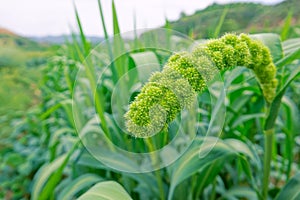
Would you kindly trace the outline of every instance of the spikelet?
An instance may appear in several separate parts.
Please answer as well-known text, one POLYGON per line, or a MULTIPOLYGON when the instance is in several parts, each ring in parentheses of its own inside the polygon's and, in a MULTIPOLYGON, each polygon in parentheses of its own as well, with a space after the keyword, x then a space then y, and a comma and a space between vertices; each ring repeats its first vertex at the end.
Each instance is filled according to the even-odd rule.
POLYGON ((272 61, 272 58, 269 49, 260 42, 252 39, 247 34, 242 34, 238 36, 234 34, 225 34, 222 38, 211 40, 204 45, 197 46, 192 53, 185 52, 177 53, 170 57, 167 63, 161 72, 154 73, 150 78, 148 83, 142 88, 141 92, 131 104, 128 111, 125 115, 127 130, 133 135, 137 137, 147 137, 152 135, 167 127, 168 123, 172 122, 180 111, 191 106, 197 94, 203 91, 206 87, 206 83, 212 79, 218 72, 216 68, 221 71, 228 70, 237 66, 244 66, 252 70, 256 76, 261 86, 266 101, 270 103, 274 99, 277 85, 276 72, 276 68, 272 61))

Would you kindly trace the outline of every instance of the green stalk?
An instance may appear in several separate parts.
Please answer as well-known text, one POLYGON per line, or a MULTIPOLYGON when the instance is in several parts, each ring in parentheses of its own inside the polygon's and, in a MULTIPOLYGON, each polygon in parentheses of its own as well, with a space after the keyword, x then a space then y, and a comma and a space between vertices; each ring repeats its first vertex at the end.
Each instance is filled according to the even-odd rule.
POLYGON ((205 183, 206 182, 214 167, 213 167, 216 162, 215 160, 209 167, 207 170, 207 172, 206 172, 204 177, 202 177, 201 176, 202 180, 199 187, 198 187, 195 198, 197 198, 201 195, 199 194, 202 194, 204 189, 205 183))
MULTIPOLYGON (((160 194, 160 198, 161 200, 165 200, 164 190, 163 187, 163 183, 160 175, 159 170, 154 171, 155 175, 158 185, 160 194)), ((154 146, 152 143, 152 142, 151 138, 148 138, 144 140, 148 148, 149 152, 153 152, 155 151, 154 146)), ((151 158, 153 165, 157 165, 156 164, 158 161, 158 157, 157 159, 156 155, 152 155, 151 158)))
POLYGON ((229 7, 225 7, 225 8, 222 13, 221 18, 220 16, 218 24, 213 35, 213 38, 217 38, 220 34, 222 26, 223 25, 229 9, 227 8, 229 7))
POLYGON ((281 100, 285 92, 285 90, 283 90, 277 95, 272 103, 267 105, 267 116, 265 125, 264 130, 265 137, 264 148, 265 151, 264 156, 264 170, 263 179, 262 184, 263 182, 262 189, 262 195, 263 199, 267 199, 268 193, 268 188, 270 175, 271 167, 272 155, 273 135, 275 134, 275 130, 274 130, 276 119, 278 115, 281 102, 281 100))
POLYGON ((214 178, 214 180, 212 184, 212 190, 210 198, 211 200, 215 200, 216 198, 216 192, 217 178, 214 178))
POLYGON ((101 92, 97 90, 97 84, 95 76, 95 71, 92 64, 90 64, 91 62, 89 58, 83 63, 86 71, 86 74, 90 83, 91 89, 94 93, 95 91, 95 104, 96 110, 101 121, 101 126, 106 136, 111 139, 109 131, 105 117, 105 112, 103 104, 104 100, 104 96, 103 92, 99 93, 101 92))
MULTIPOLYGON (((105 118, 105 113, 104 106, 100 103, 103 102, 103 98, 101 98, 105 95, 99 93, 97 90, 97 84, 95 76, 95 71, 89 57, 88 57, 85 61, 83 56, 84 59, 80 61, 83 62, 84 68, 85 68, 87 77, 90 83, 92 89, 95 93, 96 110, 101 121, 101 125, 106 136, 110 138, 109 131, 105 118)), ((90 48, 89 44, 86 39, 81 23, 79 15, 75 6, 74 4, 76 18, 79 29, 82 42, 84 49, 84 55, 87 56, 90 52, 90 48)))
POLYGON ((282 29, 281 36, 281 40, 283 41, 287 39, 290 31, 292 21, 293 17, 293 10, 290 10, 288 13, 288 14, 285 20, 284 25, 282 29))
MULTIPOLYGON (((100 14, 102 25, 103 30, 106 44, 107 44, 108 52, 109 56, 112 62, 114 59, 112 47, 112 44, 110 42, 109 37, 106 26, 103 12, 101 2, 102 1, 98 0, 98 6, 100 14)), ((114 62, 111 63, 111 68, 113 73, 112 78, 115 84, 118 80, 118 77, 116 77, 117 73, 114 65, 114 62)))
POLYGON ((265 149, 264 158, 264 165, 263 182, 263 188, 262 196, 263 194, 263 199, 267 199, 268 193, 268 189, 270 174, 271 169, 272 153, 273 137, 274 133, 274 129, 270 129, 270 130, 265 131, 265 141, 264 145, 265 149))

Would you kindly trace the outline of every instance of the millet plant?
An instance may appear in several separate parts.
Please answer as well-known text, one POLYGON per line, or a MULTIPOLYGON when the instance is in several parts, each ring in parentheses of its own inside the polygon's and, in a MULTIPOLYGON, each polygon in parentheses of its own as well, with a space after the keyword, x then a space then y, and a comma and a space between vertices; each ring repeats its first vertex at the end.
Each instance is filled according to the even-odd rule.
POLYGON ((233 34, 227 34, 219 39, 210 40, 206 44, 202 44, 195 48, 192 53, 184 52, 172 55, 161 72, 157 72, 152 75, 146 85, 142 88, 141 92, 130 105, 129 110, 125 115, 127 128, 130 133, 136 137, 147 137, 157 133, 166 128, 170 122, 172 122, 181 110, 188 107, 192 104, 197 93, 201 93, 206 87, 206 83, 210 81, 217 72, 213 67, 215 65, 219 71, 224 71, 229 70, 237 66, 243 66, 252 70, 257 78, 266 101, 266 118, 264 131, 265 135, 264 160, 264 174, 262 184, 262 189, 261 198, 267 199, 271 160, 275 120, 278 114, 281 99, 283 92, 276 94, 278 82, 276 75, 276 67, 274 63, 269 49, 262 42, 252 38, 248 35, 244 34, 237 35, 233 34))

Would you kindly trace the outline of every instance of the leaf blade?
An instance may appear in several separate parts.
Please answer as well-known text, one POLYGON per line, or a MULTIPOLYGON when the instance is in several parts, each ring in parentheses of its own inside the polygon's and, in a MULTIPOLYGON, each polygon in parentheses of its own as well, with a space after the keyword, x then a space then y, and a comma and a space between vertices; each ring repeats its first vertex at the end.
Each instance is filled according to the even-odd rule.
POLYGON ((299 191, 300 185, 300 173, 299 173, 295 175, 284 187, 276 197, 275 200, 287 200, 285 199, 293 200, 297 200, 300 194, 300 189, 299 191))
POLYGON ((108 181, 104 182, 101 182, 97 184, 91 188, 77 199, 78 200, 93 200, 97 199, 110 200, 118 199, 127 200, 132 200, 132 199, 125 190, 119 183, 112 181, 108 181))

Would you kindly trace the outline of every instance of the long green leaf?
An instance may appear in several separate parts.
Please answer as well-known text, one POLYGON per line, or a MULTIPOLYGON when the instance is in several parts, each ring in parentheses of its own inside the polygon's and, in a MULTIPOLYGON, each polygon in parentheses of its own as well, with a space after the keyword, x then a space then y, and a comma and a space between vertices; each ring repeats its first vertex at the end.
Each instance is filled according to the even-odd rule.
POLYGON ((236 152, 240 153, 247 156, 248 157, 255 163, 258 165, 259 165, 259 159, 253 153, 247 144, 241 141, 242 140, 235 139, 229 138, 231 139, 225 139, 224 142, 232 147, 232 148, 236 150, 236 152))
POLYGON ((296 66, 290 74, 288 78, 284 81, 284 85, 282 86, 281 87, 277 94, 278 94, 278 95, 286 90, 286 89, 290 84, 300 73, 300 66, 297 67, 296 66))
POLYGON ((57 198, 57 199, 66 200, 70 200, 74 198, 80 191, 96 183, 96 182, 100 182, 102 179, 102 178, 94 174, 85 174, 81 176, 72 181, 72 182, 60 192, 57 198))
POLYGON ((294 39, 290 39, 283 42, 282 44, 285 56, 286 55, 287 55, 293 52, 297 49, 299 49, 300 43, 300 38, 292 38, 294 39))
POLYGON ((227 199, 241 199, 256 200, 258 199, 256 193, 253 189, 248 187, 244 187, 238 186, 239 187, 234 187, 225 192, 222 196, 222 198, 227 199))
POLYGON ((280 68, 291 63, 295 60, 300 58, 300 46, 299 48, 289 54, 275 63, 278 68, 280 68))
POLYGON ((78 140, 73 146, 72 148, 67 154, 65 158, 59 167, 60 168, 57 168, 55 172, 53 172, 45 184, 39 195, 38 200, 42 200, 50 198, 49 197, 54 195, 54 191, 56 186, 60 181, 62 177, 63 173, 63 169, 64 170, 67 164, 70 159, 71 155, 73 154, 77 147, 80 142, 80 140, 78 140))
POLYGON ((284 153, 285 157, 288 161, 286 172, 286 179, 288 180, 290 177, 292 169, 292 165, 294 161, 294 152, 293 154, 294 146, 294 138, 298 131, 300 126, 299 125, 299 116, 300 118, 299 110, 296 104, 291 99, 286 96, 283 96, 282 101, 282 106, 285 116, 284 114, 285 121, 286 121, 282 127, 283 132, 286 134, 285 145, 285 151, 284 153))
POLYGON ((159 61, 157 57, 153 52, 149 51, 145 52, 135 53, 130 54, 130 56, 132 59, 135 65, 136 69, 138 73, 139 80, 142 82, 146 82, 148 79, 150 74, 151 74, 156 71, 158 71, 160 70, 160 66, 159 61))
POLYGON ((103 30, 105 39, 107 42, 109 39, 109 38, 106 26, 103 12, 102 7, 101 1, 99 0, 98 1, 98 6, 100 14, 102 25, 103 30))
POLYGON ((76 19, 78 27, 80 32, 80 36, 84 49, 85 55, 87 56, 90 50, 90 44, 87 42, 85 34, 84 34, 82 26, 78 12, 76 7, 74 3, 75 13, 76 19))
POLYGON ((114 35, 116 35, 120 34, 120 30, 119 23, 118 19, 117 14, 116 8, 114 0, 112 1, 112 5, 113 21, 113 27, 114 35))
POLYGON ((113 23, 114 41, 113 40, 114 53, 114 67, 116 67, 116 70, 119 78, 127 71, 128 67, 128 56, 126 53, 125 44, 121 35, 118 19, 117 14, 116 7, 114 1, 114 0, 112 2, 113 23))
POLYGON ((196 184, 197 190, 197 192, 195 196, 196 198, 199 197, 205 188, 206 187, 210 184, 214 182, 219 172, 220 172, 224 165, 224 160, 222 159, 217 159, 209 165, 207 166, 197 174, 198 179, 196 184))
POLYGON ((272 115, 268 115, 270 116, 266 119, 265 126, 265 130, 273 129, 274 127, 275 122, 278 115, 282 97, 283 97, 286 90, 289 85, 300 73, 300 66, 298 66, 293 69, 289 76, 285 81, 284 79, 284 83, 279 90, 270 107, 270 113, 272 113, 272 115))
POLYGON ((241 124, 242 124, 247 121, 254 119, 260 118, 264 118, 265 116, 265 114, 263 113, 256 113, 254 114, 246 114, 239 117, 234 122, 231 127, 232 128, 234 129, 235 128, 241 124))
POLYGON ((220 16, 219 21, 217 27, 216 26, 215 31, 213 37, 216 38, 220 35, 221 30, 222 26, 224 23, 226 17, 229 10, 228 7, 225 7, 225 8, 222 13, 221 18, 220 16))
MULTIPOLYGON (((123 172, 122 175, 131 179, 135 180, 139 183, 140 187, 148 188, 149 190, 153 195, 154 196, 158 196, 159 193, 157 183, 154 176, 150 173, 144 174, 139 174, 127 173, 123 172)), ((89 154, 88 153, 84 153, 80 158, 77 164, 81 166, 83 166, 96 169, 113 171, 117 172, 115 170, 104 165, 89 154)), ((120 159, 122 160, 119 160, 121 165, 125 164, 123 163, 128 163, 128 166, 125 166, 125 168, 130 168, 128 167, 133 165, 131 163, 126 161, 127 160, 120 159)), ((131 171, 133 170, 131 169, 130 169, 131 171)))
POLYGON ((172 199, 173 194, 176 187, 181 182, 195 173, 204 169, 208 166, 214 162, 220 159, 224 159, 224 161, 231 156, 236 155, 236 152, 232 148, 221 141, 217 141, 217 138, 209 137, 205 138, 197 138, 186 153, 171 166, 171 184, 168 199, 172 199), (202 155, 207 155, 203 158, 202 155))
MULTIPOLYGON (((105 22, 104 15, 101 2, 102 1, 98 0, 98 5, 101 19, 103 31, 104 33, 105 41, 107 45, 108 53, 111 60, 112 62, 114 59, 113 52, 112 48, 113 49, 111 42, 109 39, 109 37, 106 26, 105 22)), ((116 70, 113 61, 111 64, 113 75, 112 73, 112 78, 114 82, 117 82, 118 79, 116 70)))
POLYGON ((31 195, 32 193, 32 200, 37 200, 45 184, 48 180, 51 175, 62 165, 67 156, 67 154, 64 154, 54 160, 53 162, 45 164, 46 165, 42 166, 36 174, 33 181, 33 185, 31 195))
POLYGON ((90 189, 77 199, 80 200, 132 200, 132 199, 124 189, 121 185, 116 182, 112 181, 108 181, 104 182, 101 182, 97 184, 90 189))
POLYGON ((277 196, 275 199, 276 200, 299 200, 300 198, 300 189, 299 191, 300 185, 300 173, 298 173, 288 182, 277 196))
POLYGON ((284 26, 281 33, 281 37, 282 41, 286 40, 286 39, 288 36, 291 25, 291 24, 293 17, 293 10, 290 10, 288 13, 288 14, 285 20, 284 26))

